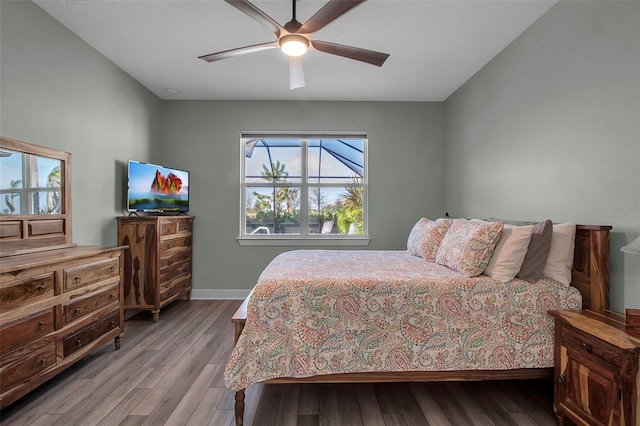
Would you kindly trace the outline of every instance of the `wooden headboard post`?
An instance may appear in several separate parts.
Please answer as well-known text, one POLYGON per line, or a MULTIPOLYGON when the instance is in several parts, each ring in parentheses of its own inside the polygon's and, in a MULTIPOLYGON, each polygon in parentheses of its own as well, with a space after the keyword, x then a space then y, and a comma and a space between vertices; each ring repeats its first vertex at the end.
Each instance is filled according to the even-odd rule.
POLYGON ((583 303, 583 309, 589 309, 593 311, 601 311, 609 308, 609 275, 610 253, 610 238, 609 234, 612 226, 585 225, 576 225, 575 246, 571 285, 577 288, 582 295, 583 303))

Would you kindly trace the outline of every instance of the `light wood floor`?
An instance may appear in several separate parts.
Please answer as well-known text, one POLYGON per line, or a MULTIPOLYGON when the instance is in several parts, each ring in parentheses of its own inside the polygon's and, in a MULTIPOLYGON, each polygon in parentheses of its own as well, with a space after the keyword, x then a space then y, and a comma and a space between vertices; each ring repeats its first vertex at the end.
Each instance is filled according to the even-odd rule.
MULTIPOLYGON (((234 424, 234 394, 224 387, 223 372, 233 341, 233 329, 230 319, 240 301, 176 301, 161 311, 159 323, 153 323, 149 314, 142 312, 134 315, 126 321, 122 349, 115 352, 113 344, 107 345, 1 412, 0 421, 3 425, 214 425, 228 426, 234 424)), ((375 425, 555 425, 552 404, 552 382, 535 380, 413 384, 333 385, 314 384, 296 385, 254 385, 247 388, 245 418, 246 425, 375 425)))

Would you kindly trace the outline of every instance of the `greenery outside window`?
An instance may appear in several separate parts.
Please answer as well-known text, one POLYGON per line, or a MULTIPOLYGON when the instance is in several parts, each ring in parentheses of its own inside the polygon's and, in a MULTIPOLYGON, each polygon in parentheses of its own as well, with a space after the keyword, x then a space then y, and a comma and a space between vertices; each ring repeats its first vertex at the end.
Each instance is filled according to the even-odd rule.
POLYGON ((241 168, 241 211, 240 240, 280 241, 289 244, 293 240, 328 241, 368 241, 367 216, 367 175, 366 171, 367 143, 366 133, 314 134, 244 133, 241 142, 242 155, 241 168))

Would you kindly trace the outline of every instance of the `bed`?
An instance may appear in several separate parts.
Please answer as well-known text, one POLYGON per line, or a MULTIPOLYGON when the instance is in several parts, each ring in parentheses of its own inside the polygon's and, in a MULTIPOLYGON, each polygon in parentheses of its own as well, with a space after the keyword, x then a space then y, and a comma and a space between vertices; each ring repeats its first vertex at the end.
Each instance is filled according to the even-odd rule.
POLYGON ((532 284, 517 278, 505 283, 484 275, 467 277, 445 266, 413 256, 404 251, 378 251, 296 250, 280 254, 265 268, 252 292, 232 318, 235 328, 235 346, 225 372, 226 387, 235 391, 236 424, 243 425, 244 389, 253 383, 335 383, 518 379, 551 378, 553 370, 553 321, 545 312, 557 309, 582 309, 602 310, 608 308, 609 227, 576 225, 570 287, 545 277, 532 284))

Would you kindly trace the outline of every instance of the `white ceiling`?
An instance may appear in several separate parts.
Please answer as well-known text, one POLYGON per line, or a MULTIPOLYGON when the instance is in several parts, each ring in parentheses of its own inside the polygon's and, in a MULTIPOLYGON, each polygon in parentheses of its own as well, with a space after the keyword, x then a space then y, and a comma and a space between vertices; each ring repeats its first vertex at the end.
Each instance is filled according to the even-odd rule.
MULTIPOLYGON (((468 1, 446 0, 368 0, 316 33, 312 38, 389 53, 390 57, 381 68, 364 63, 312 50, 303 56, 306 87, 289 91, 287 58, 278 48, 210 63, 196 58, 201 55, 276 40, 275 35, 262 25, 222 0, 34 0, 40 7, 162 99, 215 100, 366 100, 389 101, 443 101, 449 96, 550 8, 556 1, 529 0, 468 1)), ((253 0, 254 4, 282 25, 291 19, 291 0, 253 0)), ((327 0, 297 0, 297 21, 304 22, 325 4, 327 0)))

